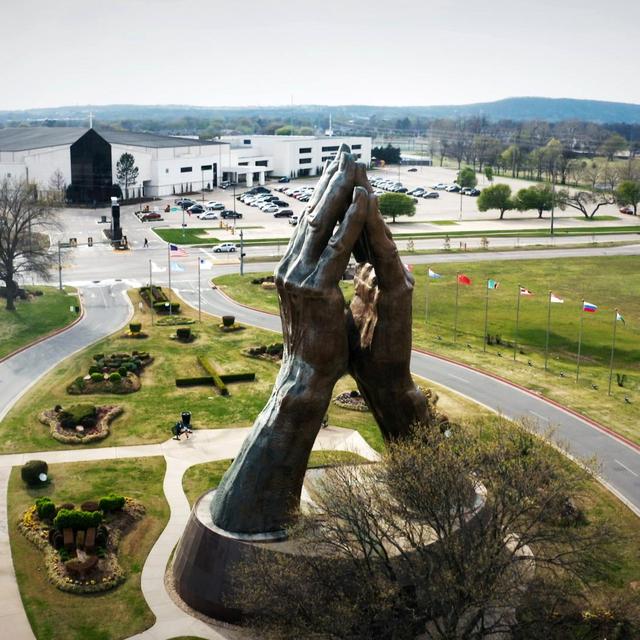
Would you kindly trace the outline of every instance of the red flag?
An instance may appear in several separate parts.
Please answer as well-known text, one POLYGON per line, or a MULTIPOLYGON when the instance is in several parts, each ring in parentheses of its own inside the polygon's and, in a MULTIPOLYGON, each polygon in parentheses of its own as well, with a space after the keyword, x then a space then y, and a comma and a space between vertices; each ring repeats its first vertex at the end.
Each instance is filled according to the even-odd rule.
POLYGON ((458 274, 457 279, 458 283, 464 285, 471 285, 472 283, 470 278, 464 274, 458 274))

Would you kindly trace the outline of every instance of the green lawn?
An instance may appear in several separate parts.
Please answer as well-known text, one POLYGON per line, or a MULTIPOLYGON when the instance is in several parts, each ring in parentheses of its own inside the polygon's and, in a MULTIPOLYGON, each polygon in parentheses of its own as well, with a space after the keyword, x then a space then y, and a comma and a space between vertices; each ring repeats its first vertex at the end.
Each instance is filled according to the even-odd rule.
POLYGON ((62 464, 49 465, 50 484, 40 489, 28 489, 21 479, 19 468, 14 467, 9 481, 8 498, 9 529, 12 554, 19 588, 27 615, 38 640, 115 640, 128 637, 149 628, 156 620, 146 603, 140 587, 141 571, 148 553, 168 521, 169 509, 162 491, 165 463, 161 457, 62 464), (120 545, 119 560, 127 575, 126 581, 116 589, 100 594, 83 596, 62 592, 48 582, 42 553, 18 531, 17 522, 23 512, 37 497, 48 496, 57 503, 69 501, 77 505, 86 500, 94 499, 111 492, 139 499, 146 506, 146 516, 124 539, 120 545))
MULTIPOLYGON (((183 476, 183 489, 189 502, 192 506, 201 495, 211 489, 216 488, 233 460, 225 459, 195 465, 189 468, 183 476)), ((357 454, 346 451, 322 450, 324 451, 312 451, 307 468, 314 468, 339 464, 357 464, 367 461, 357 454)))
POLYGON ((75 294, 71 295, 73 288, 67 288, 62 292, 53 287, 42 287, 27 287, 27 289, 44 291, 44 295, 33 297, 26 301, 16 300, 16 310, 12 312, 6 311, 4 298, 0 300, 0 358, 30 343, 35 340, 67 325, 77 318, 75 311, 71 311, 69 307, 78 305, 78 299, 75 294))
MULTIPOLYGON (((414 293, 414 346, 431 350, 497 373, 557 400, 599 421, 640 443, 640 278, 640 263, 636 257, 616 257, 482 262, 434 265, 434 270, 445 277, 427 282, 426 264, 415 268, 416 285, 414 293), (534 297, 520 297, 519 347, 525 352, 513 360, 513 349, 508 346, 491 345, 483 352, 484 309, 487 277, 500 282, 499 289, 489 291, 488 333, 512 345, 515 337, 515 317, 518 283, 534 292, 534 297), (607 395, 614 307, 619 308, 626 321, 625 326, 618 322, 612 396, 607 395), (547 313, 547 293, 549 289, 566 301, 552 306, 548 374, 543 371, 547 313), (459 291, 458 340, 453 344, 456 272, 463 272, 472 279, 472 286, 461 286, 459 291), (575 383, 577 342, 581 316, 583 316, 583 332, 580 382, 575 383), (599 306, 596 315, 581 312, 582 298, 599 306), (626 374, 625 387, 617 387, 615 373, 626 374), (426 286, 429 290, 428 324, 425 323, 426 286)), ((217 278, 215 283, 238 301, 272 312, 277 312, 277 298, 274 291, 265 291, 249 282, 257 273, 243 279, 236 275, 217 278)), ((348 300, 352 286, 342 283, 348 300)))

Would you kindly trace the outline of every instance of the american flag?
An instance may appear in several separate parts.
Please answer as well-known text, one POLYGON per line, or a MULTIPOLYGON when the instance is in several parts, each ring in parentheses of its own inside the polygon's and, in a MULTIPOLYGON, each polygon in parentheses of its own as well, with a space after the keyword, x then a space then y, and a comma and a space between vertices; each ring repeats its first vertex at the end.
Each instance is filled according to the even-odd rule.
POLYGON ((174 244, 169 244, 170 252, 170 256, 173 257, 185 257, 188 255, 186 251, 174 244))

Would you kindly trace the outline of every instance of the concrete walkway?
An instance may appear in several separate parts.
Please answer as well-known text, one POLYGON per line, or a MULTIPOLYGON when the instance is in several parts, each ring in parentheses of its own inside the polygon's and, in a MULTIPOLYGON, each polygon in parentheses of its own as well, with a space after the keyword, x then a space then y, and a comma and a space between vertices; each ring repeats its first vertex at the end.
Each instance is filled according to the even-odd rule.
MULTIPOLYGON (((163 485, 163 490, 170 508, 170 520, 147 557, 141 576, 142 591, 148 605, 156 617, 156 622, 151 628, 133 637, 137 639, 162 640, 178 636, 197 636, 213 640, 228 639, 238 637, 238 630, 222 627, 214 627, 189 615, 175 604, 165 589, 164 576, 168 560, 186 525, 191 510, 182 488, 182 477, 187 469, 196 464, 235 457, 251 428, 196 430, 188 440, 175 441, 171 439, 159 444, 83 449, 21 453, 0 456, 0 496, 5 496, 0 506, 0 628, 11 629, 12 640, 34 640, 34 635, 24 612, 13 569, 9 543, 6 498, 11 467, 24 464, 27 459, 45 459, 49 464, 140 457, 163 456, 166 462, 166 472, 163 485)), ((371 460, 377 459, 378 455, 357 432, 342 428, 330 427, 320 431, 313 450, 340 450, 351 451, 371 460)))

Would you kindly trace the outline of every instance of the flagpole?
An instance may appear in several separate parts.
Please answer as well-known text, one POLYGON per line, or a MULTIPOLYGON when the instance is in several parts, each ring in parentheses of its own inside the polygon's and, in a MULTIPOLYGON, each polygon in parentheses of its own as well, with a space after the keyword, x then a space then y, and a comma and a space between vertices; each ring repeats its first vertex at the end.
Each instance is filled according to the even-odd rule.
POLYGON ((551 308, 551 290, 549 290, 548 295, 548 310, 547 321, 546 334, 545 351, 544 370, 547 371, 548 369, 548 363, 549 341, 550 330, 551 308))
POLYGON ((170 243, 168 243, 167 246, 168 273, 168 286, 169 290, 168 294, 169 304, 169 315, 172 315, 171 292, 171 270, 170 243))
POLYGON ((153 306, 153 300, 154 300, 152 292, 152 286, 153 288, 152 279, 152 262, 150 258, 149 263, 149 298, 150 304, 151 322, 152 326, 154 325, 153 306))
POLYGON ((458 342, 457 341, 457 333, 458 311, 459 287, 459 273, 456 274, 456 291, 455 304, 454 327, 454 343, 458 342))
POLYGON ((517 356, 518 342, 519 320, 519 315, 521 292, 521 286, 522 285, 518 284, 517 291, 517 300, 516 315, 515 332, 514 349, 513 358, 515 362, 517 356))
POLYGON ((428 266, 427 272, 427 276, 425 290, 425 328, 428 328, 428 321, 429 301, 429 282, 430 278, 429 271, 430 271, 428 266))
POLYGON ((201 263, 201 259, 199 255, 198 257, 198 294, 198 315, 199 323, 201 323, 201 269, 200 265, 201 263))
POLYGON ((614 356, 616 340, 617 321, 618 315, 618 309, 616 308, 614 312, 613 329, 612 344, 611 348, 610 363, 610 368, 608 386, 608 395, 611 395, 612 378, 613 370, 614 356))
POLYGON ((486 283, 485 307, 484 322, 484 332, 483 347, 483 351, 486 352, 487 338, 488 316, 489 291, 489 280, 487 280, 486 283))
POLYGON ((584 299, 582 303, 579 332, 578 349, 577 357, 576 378, 576 382, 578 382, 579 378, 580 367, 581 349, 582 334, 583 330, 584 308, 584 299))

